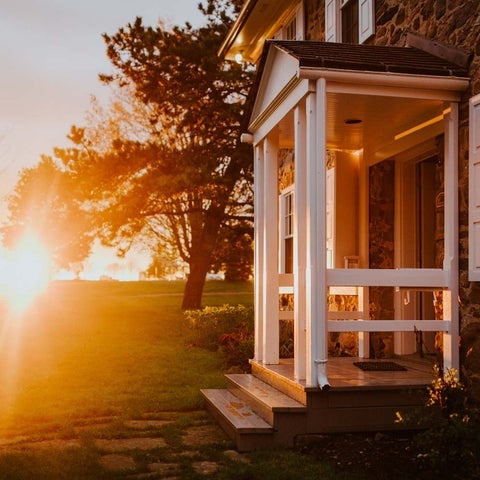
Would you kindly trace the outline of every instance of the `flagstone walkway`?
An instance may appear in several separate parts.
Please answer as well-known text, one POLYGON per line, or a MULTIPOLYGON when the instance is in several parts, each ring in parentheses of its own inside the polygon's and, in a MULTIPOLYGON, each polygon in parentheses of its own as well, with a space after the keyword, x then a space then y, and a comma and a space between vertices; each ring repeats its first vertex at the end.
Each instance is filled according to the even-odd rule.
POLYGON ((144 479, 164 479, 173 480, 188 477, 188 471, 207 477, 225 465, 234 462, 248 462, 247 457, 237 452, 232 443, 216 423, 204 412, 191 412, 184 414, 177 413, 153 415, 134 420, 123 420, 116 418, 84 419, 66 427, 50 428, 42 432, 39 428, 28 433, 4 435, 0 440, 0 460, 5 454, 32 455, 43 450, 60 450, 65 449, 78 450, 79 456, 82 450, 87 450, 95 455, 99 474, 107 478, 144 479))

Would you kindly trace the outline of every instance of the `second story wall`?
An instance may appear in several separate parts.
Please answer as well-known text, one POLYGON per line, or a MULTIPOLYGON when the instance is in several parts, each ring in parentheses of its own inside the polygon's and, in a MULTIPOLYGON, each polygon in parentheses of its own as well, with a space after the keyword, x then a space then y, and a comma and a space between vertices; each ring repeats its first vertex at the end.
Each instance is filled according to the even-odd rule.
MULTIPOLYGON (((480 0, 374 0, 375 24, 374 34, 364 42, 368 44, 377 45, 399 46, 404 44, 404 33, 411 32, 415 34, 471 54, 472 58, 469 67, 470 85, 464 93, 459 106, 458 161, 459 248, 460 264, 459 280, 460 292, 460 306, 463 371, 474 395, 480 399, 480 388, 477 381, 480 376, 480 357, 477 352, 477 360, 467 359, 465 351, 480 351, 480 323, 477 316, 480 306, 478 294, 478 282, 469 282, 467 272, 469 250, 468 239, 468 225, 469 137, 469 99, 474 96, 480 94, 480 0)), ((310 40, 325 41, 325 6, 333 0, 304 0, 306 22, 305 27, 306 39, 310 40)))
MULTIPOLYGON (((406 30, 468 52, 474 52, 475 56, 470 68, 472 81, 470 90, 465 94, 469 97, 480 92, 480 0, 406 0, 401 2, 397 0, 375 0, 375 34, 364 43, 395 46, 402 44, 403 40, 402 36, 406 30)), ((307 40, 325 41, 325 0, 305 0, 304 4, 307 40)))

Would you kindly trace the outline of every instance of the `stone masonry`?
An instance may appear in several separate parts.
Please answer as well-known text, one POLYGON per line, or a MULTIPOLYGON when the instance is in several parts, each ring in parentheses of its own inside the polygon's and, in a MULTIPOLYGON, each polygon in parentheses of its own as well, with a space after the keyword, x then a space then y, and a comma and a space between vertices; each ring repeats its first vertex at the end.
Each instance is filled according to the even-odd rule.
MULTIPOLYGON (((399 46, 403 45, 405 33, 411 32, 471 54, 471 60, 469 71, 471 82, 460 103, 459 152, 459 219, 460 293, 459 298, 461 330, 461 354, 462 378, 476 398, 480 399, 480 282, 468 282, 468 275, 468 112, 468 100, 480 92, 480 2, 476 0, 406 0, 401 2, 397 0, 375 0, 376 34, 368 40, 369 44, 399 46)), ((306 19, 306 39, 324 41, 324 0, 305 0, 306 19)))

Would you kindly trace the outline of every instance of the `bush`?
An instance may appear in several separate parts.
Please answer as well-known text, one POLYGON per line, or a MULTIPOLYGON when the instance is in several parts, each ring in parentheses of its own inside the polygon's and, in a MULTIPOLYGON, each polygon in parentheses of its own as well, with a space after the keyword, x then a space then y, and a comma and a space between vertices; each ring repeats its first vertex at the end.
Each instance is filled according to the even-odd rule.
POLYGON ((461 479, 480 478, 480 419, 477 408, 469 403, 466 390, 458 379, 456 370, 448 370, 444 376, 438 367, 435 367, 435 377, 429 390, 429 396, 426 404, 431 413, 416 420, 418 425, 429 425, 426 429, 415 436, 415 442, 419 466, 429 478, 444 479, 461 479))
POLYGON ((279 350, 280 358, 294 358, 294 326, 292 320, 280 320, 279 331, 279 350))
POLYGON ((253 357, 254 349, 254 318, 253 309, 242 305, 224 305, 219 307, 206 307, 200 310, 191 310, 184 313, 187 340, 191 345, 213 351, 217 351, 221 347, 225 360, 226 366, 239 366, 246 372, 249 368, 248 360, 253 357))
POLYGON ((225 361, 226 366, 230 367, 235 366, 240 367, 243 372, 249 372, 251 369, 249 359, 253 358, 254 352, 254 332, 247 324, 243 323, 237 327, 234 332, 223 334, 220 339, 221 346, 225 361))

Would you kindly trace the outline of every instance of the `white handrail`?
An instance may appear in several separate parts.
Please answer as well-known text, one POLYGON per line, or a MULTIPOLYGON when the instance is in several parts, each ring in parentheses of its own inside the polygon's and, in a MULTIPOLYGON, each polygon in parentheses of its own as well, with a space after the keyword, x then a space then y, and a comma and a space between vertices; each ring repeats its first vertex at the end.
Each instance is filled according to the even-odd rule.
POLYGON ((439 331, 450 332, 451 322, 446 320, 328 320, 328 332, 410 332, 417 331, 428 332, 426 331, 435 332, 439 331))
POLYGON ((406 288, 424 288, 441 289, 449 287, 449 272, 441 269, 413 269, 328 269, 326 272, 326 278, 328 286, 380 286, 406 288))
MULTIPOLYGON (((417 269, 413 268, 397 269, 366 269, 357 268, 353 269, 327 269, 326 274, 326 278, 328 286, 379 286, 415 289, 444 289, 449 288, 450 282, 450 272, 442 269, 417 269)), ((286 289, 293 287, 294 281, 293 274, 279 274, 279 286, 286 289)))

